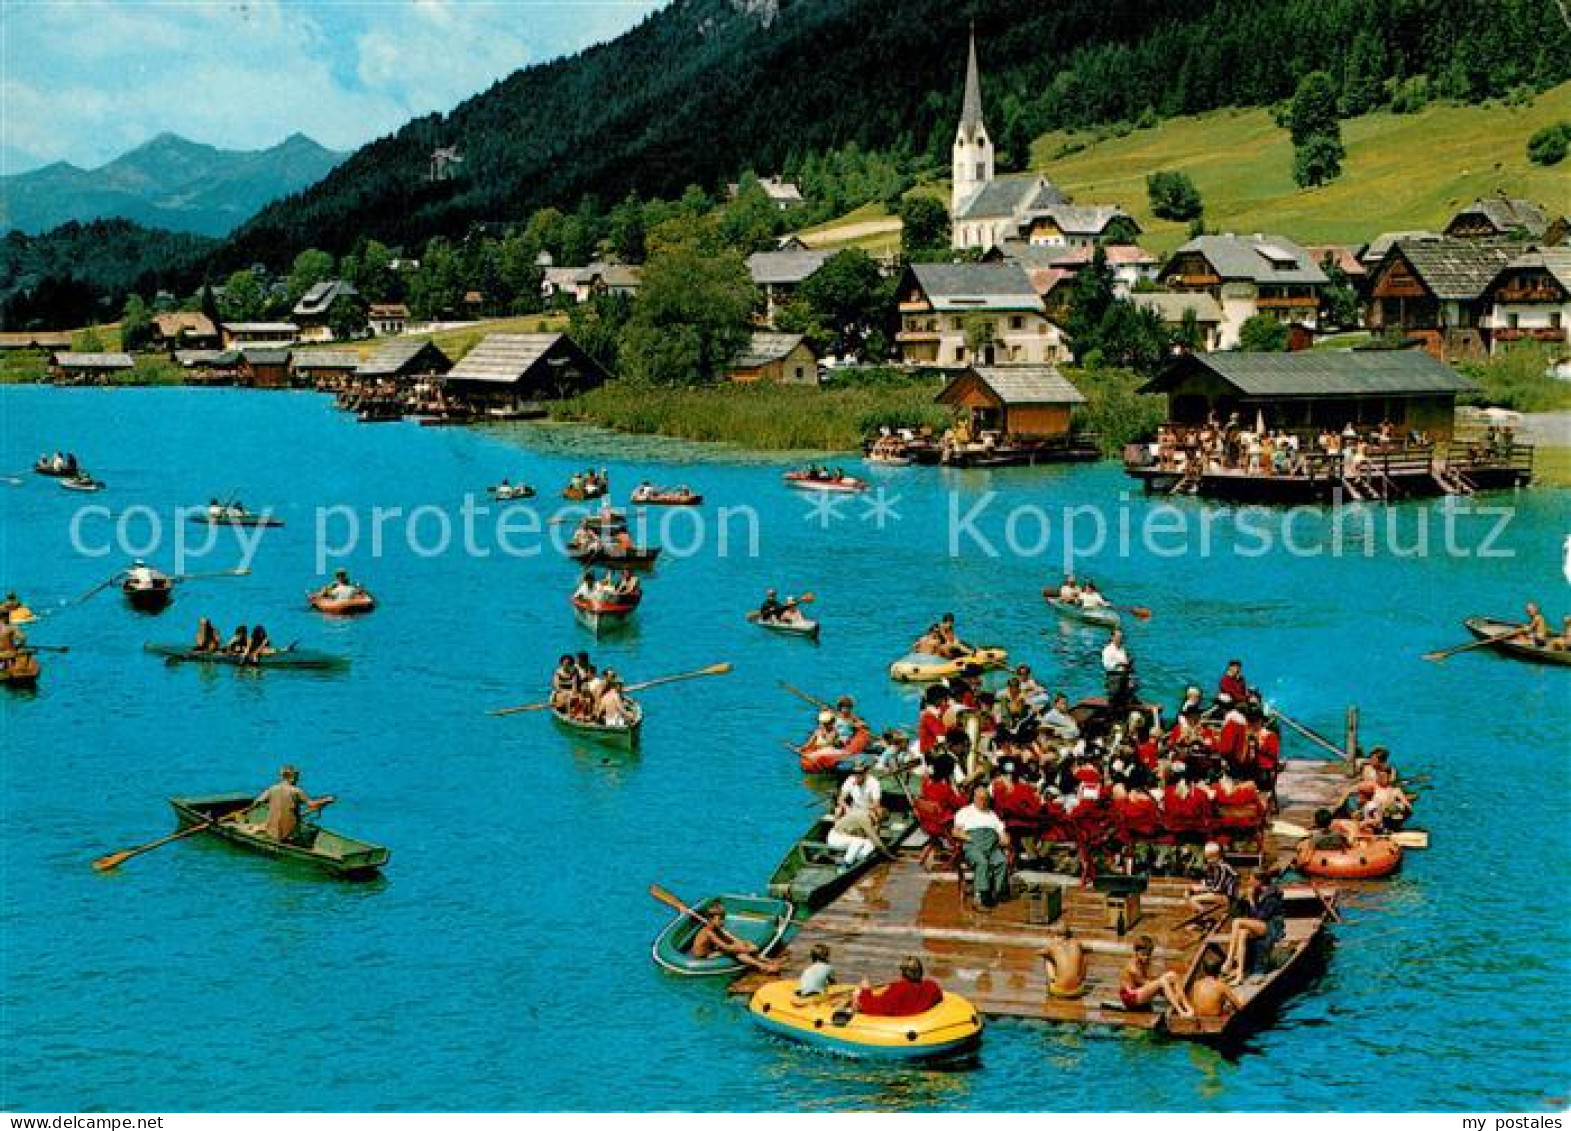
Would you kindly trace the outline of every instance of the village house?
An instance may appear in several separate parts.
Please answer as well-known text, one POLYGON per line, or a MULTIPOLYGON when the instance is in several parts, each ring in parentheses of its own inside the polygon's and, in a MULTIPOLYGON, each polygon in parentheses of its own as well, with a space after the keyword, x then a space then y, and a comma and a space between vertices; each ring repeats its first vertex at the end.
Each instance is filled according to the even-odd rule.
POLYGON ((1222 315, 1219 340, 1221 349, 1236 349, 1243 324, 1256 314, 1267 314, 1284 323, 1312 329, 1317 325, 1321 292, 1328 279, 1305 249, 1283 237, 1257 234, 1249 236, 1225 235, 1202 235, 1181 246, 1162 268, 1158 279, 1165 290, 1208 294, 1218 302, 1222 315))
POLYGON ((1364 295, 1368 279, 1368 271, 1356 250, 1345 245, 1324 244, 1320 245, 1306 245, 1305 251, 1330 279, 1330 268, 1334 267, 1342 272, 1358 294, 1364 295))
POLYGON ((1322 429, 1342 430, 1349 423, 1367 432, 1389 421, 1399 436, 1420 435, 1431 441, 1448 440, 1453 433, 1456 397, 1476 388, 1471 382, 1421 350, 1329 350, 1282 353, 1221 352, 1181 356, 1139 391, 1168 395, 1168 420, 1182 426, 1202 425, 1210 418, 1224 423, 1235 412, 1245 427, 1254 427, 1258 420, 1265 428, 1311 435, 1322 429))
POLYGON ((151 320, 151 340, 154 349, 172 354, 178 350, 215 350, 222 344, 219 330, 208 316, 198 311, 177 311, 154 315, 151 320))
MULTIPOLYGON (((1032 245, 1017 241, 1007 241, 984 254, 983 262, 1017 261, 1029 271, 1056 270, 1071 276, 1093 261, 1095 246, 1032 245)), ((1126 297, 1143 284, 1152 284, 1156 279, 1160 261, 1151 253, 1134 244, 1109 244, 1102 247, 1108 268, 1113 276, 1115 293, 1120 297, 1126 297)))
POLYGON ((335 340, 335 325, 346 323, 353 325, 359 323, 363 317, 366 305, 357 288, 346 281, 335 279, 316 283, 305 292, 291 310, 292 318, 299 327, 299 339, 306 342, 323 342, 335 340))
POLYGON ((182 370, 185 383, 193 385, 228 385, 236 382, 241 358, 240 352, 212 349, 198 350, 176 350, 172 357, 182 370))
POLYGON ((1518 250, 1499 242, 1446 239, 1397 240, 1370 276, 1366 325, 1376 332, 1397 334, 1418 342, 1438 360, 1451 360, 1481 356, 1487 349, 1485 318, 1489 310, 1484 291, 1518 250))
POLYGON ((906 268, 898 289, 901 328, 896 338, 906 363, 951 366, 970 364, 1044 364, 1069 360, 1060 329, 1048 320, 1043 302, 1025 271, 1018 263, 978 263, 970 264, 914 264, 906 268))
POLYGON ((60 351, 50 357, 51 378, 57 383, 66 384, 107 385, 117 376, 128 373, 135 367, 135 360, 126 352, 78 352, 60 351))
POLYGON ((452 369, 453 363, 446 353, 434 342, 428 339, 410 339, 385 343, 378 347, 372 355, 361 362, 353 373, 357 380, 388 381, 400 384, 412 383, 422 377, 444 375, 452 369))
POLYGON ((290 366, 291 350, 270 348, 248 348, 240 351, 240 358, 236 370, 236 383, 242 386, 260 389, 285 389, 291 387, 292 379, 290 366))
POLYGON ((754 253, 747 258, 747 266, 753 282, 765 299, 761 316, 764 323, 772 325, 781 308, 791 301, 802 283, 818 271, 835 252, 823 249, 803 248, 799 250, 782 250, 754 253))
POLYGON ((1438 240, 1444 238, 1439 233, 1420 230, 1382 232, 1357 252, 1357 259, 1364 269, 1363 292, 1367 294, 1370 277, 1398 240, 1416 241, 1421 240, 1438 240))
POLYGON ((572 291, 575 303, 585 303, 597 294, 614 293, 635 296, 641 284, 641 272, 638 266, 614 262, 594 261, 582 268, 576 270, 573 276, 572 291))
POLYGON ((1551 220, 1541 206, 1527 199, 1497 196, 1476 199, 1473 203, 1459 210, 1446 225, 1442 234, 1449 238, 1470 240, 1511 238, 1516 239, 1541 240, 1546 234, 1551 220))
POLYGON ((491 416, 516 417, 544 415, 543 401, 568 397, 604 383, 611 375, 564 333, 524 334, 493 333, 486 336, 443 377, 443 387, 455 399, 491 416))
POLYGON ((1022 237, 1026 243, 1038 246, 1089 250, 1107 236, 1115 221, 1121 221, 1133 233, 1138 234, 1141 230, 1137 222, 1118 205, 1078 205, 1063 203, 1048 206, 1038 212, 1029 213, 1022 229, 1022 237))
POLYGON ((292 322, 226 322, 221 325, 222 346, 227 349, 261 348, 266 349, 285 349, 297 343, 300 327, 292 322))
POLYGON ((936 401, 969 415, 971 433, 979 438, 993 432, 1001 444, 1065 438, 1070 434, 1073 407, 1086 402, 1086 397, 1051 364, 1038 365, 968 366, 937 394, 936 401))
POLYGON ((405 332, 409 319, 409 311, 407 305, 400 303, 372 303, 368 310, 368 326, 374 336, 381 337, 399 336, 405 332))
POLYGON ((1191 293, 1148 291, 1131 294, 1130 299, 1137 307, 1155 313, 1167 330, 1176 331, 1185 326, 1186 318, 1192 320, 1200 336, 1199 349, 1207 352, 1219 349, 1221 340, 1222 309, 1211 295, 1203 292, 1191 293))
POLYGON ((733 383, 769 382, 810 385, 818 384, 818 357, 803 335, 771 332, 754 332, 749 343, 727 368, 727 375, 733 383))
MULTIPOLYGON (((796 182, 785 181, 778 175, 773 175, 767 178, 760 178, 757 183, 773 205, 780 211, 787 211, 805 202, 799 186, 796 182)), ((732 182, 727 185, 727 197, 733 201, 740 191, 740 184, 732 182)))
POLYGON ((1491 353, 1497 353, 1519 342, 1530 341, 1546 345, 1557 357, 1566 358, 1571 340, 1571 248, 1531 249, 1515 258, 1502 268, 1484 289, 1483 301, 1487 310, 1487 331, 1491 353))

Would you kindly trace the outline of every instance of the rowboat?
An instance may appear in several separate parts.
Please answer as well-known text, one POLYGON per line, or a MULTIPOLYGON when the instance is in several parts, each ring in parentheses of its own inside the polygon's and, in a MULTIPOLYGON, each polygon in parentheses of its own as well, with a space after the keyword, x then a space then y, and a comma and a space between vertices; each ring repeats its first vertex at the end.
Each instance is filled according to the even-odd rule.
POLYGON ((85 472, 77 472, 70 476, 59 479, 59 484, 63 489, 80 492, 97 492, 105 489, 105 484, 85 472))
POLYGON ((493 486, 487 489, 489 494, 498 501, 509 501, 533 498, 536 493, 533 487, 527 484, 521 483, 519 484, 505 484, 493 486))
POLYGON ((783 479, 787 485, 798 489, 822 492, 839 493, 854 493, 864 491, 868 488, 867 482, 851 475, 816 477, 805 471, 792 471, 784 474, 783 479))
POLYGON ((635 491, 630 498, 630 505, 639 506, 691 506, 700 505, 703 501, 703 495, 684 489, 671 490, 669 491, 657 489, 643 492, 635 491))
POLYGON ((226 842, 288 863, 305 866, 342 879, 366 879, 374 877, 390 858, 389 849, 311 824, 302 825, 298 843, 283 843, 265 834, 268 805, 252 805, 253 796, 242 792, 216 795, 169 799, 181 828, 189 828, 210 821, 217 821, 206 831, 226 842))
POLYGON ((24 649, 8 660, 0 660, 0 684, 17 689, 26 689, 36 687, 41 673, 41 668, 33 651, 24 649))
POLYGON ((216 526, 251 527, 280 527, 284 525, 283 521, 265 514, 256 514, 248 511, 224 508, 216 512, 210 510, 190 515, 190 522, 216 526))
POLYGON ((842 769, 855 762, 871 743, 871 733, 866 727, 858 729, 848 741, 842 745, 833 747, 804 745, 799 748, 799 764, 804 774, 815 775, 830 774, 842 769))
POLYGON ((1121 616, 1115 609, 1108 607, 1087 608, 1083 606, 1063 601, 1052 595, 1053 591, 1048 590, 1043 592, 1049 605, 1062 617, 1090 625, 1109 628, 1118 627, 1121 623, 1121 616))
POLYGON ((586 566, 604 565, 610 567, 640 571, 652 569, 661 551, 659 547, 634 546, 627 549, 601 544, 577 549, 569 548, 567 553, 570 558, 586 566))
POLYGON ((747 614, 747 620, 767 630, 785 635, 804 637, 816 641, 820 633, 820 623, 800 615, 793 620, 763 619, 755 609, 747 614))
MULTIPOLYGON (((772 874, 768 888, 770 896, 788 900, 801 911, 815 911, 830 903, 853 884, 881 858, 875 853, 849 870, 842 867, 843 853, 826 843, 835 819, 826 815, 817 819, 804 836, 795 842, 772 874)), ((880 828, 880 836, 889 851, 894 851, 917 827, 916 819, 910 814, 889 812, 880 828)))
POLYGON ((1491 617, 1477 616, 1465 619, 1463 623, 1470 633, 1481 640, 1490 640, 1490 649, 1513 658, 1529 662, 1558 666, 1571 666, 1571 651, 1559 651, 1533 644, 1524 637, 1515 635, 1521 631, 1522 625, 1491 617))
POLYGON ((307 599, 310 606, 323 613, 334 616, 346 616, 359 615, 371 612, 376 606, 376 602, 372 594, 363 589, 357 589, 351 596, 344 598, 333 598, 324 596, 321 592, 307 592, 307 599))
POLYGON ((642 601, 642 593, 638 592, 626 597, 610 601, 575 597, 571 599, 576 619, 597 636, 602 629, 612 628, 625 624, 642 601))
POLYGON ((185 645, 144 643, 144 652, 163 657, 167 663, 192 663, 249 668, 255 667, 306 670, 325 670, 340 669, 348 666, 348 660, 344 657, 322 652, 292 648, 264 654, 252 660, 243 659, 240 655, 227 652, 199 652, 185 645))
POLYGON ((864 457, 867 463, 876 465, 901 467, 913 465, 914 461, 912 457, 905 455, 873 454, 871 453, 864 457))
POLYGON ((832 988, 829 993, 805 997, 798 996, 794 979, 782 979, 763 984, 749 1000, 749 1014, 757 1025, 776 1036, 857 1058, 903 1061, 930 1061, 956 1058, 970 1054, 980 1042, 984 1023, 972 1002, 960 995, 946 989, 939 1004, 919 1015, 885 1016, 866 1014, 848 1009, 851 987, 832 988))
MULTIPOLYGON (((763 896, 724 894, 695 904, 694 910, 703 911, 718 903, 725 908, 724 929, 735 938, 753 944, 764 955, 779 944, 793 923, 793 908, 788 901, 763 896)), ((675 974, 687 976, 713 976, 737 973, 746 968, 734 956, 718 953, 705 958, 696 958, 688 951, 701 925, 692 915, 679 912, 654 941, 651 951, 654 961, 663 968, 675 974)))
POLYGON ((121 585, 122 592, 131 607, 141 612, 156 613, 167 607, 171 603, 173 592, 173 580, 166 576, 156 573, 144 582, 127 576, 121 585))
POLYGON ((997 648, 982 648, 956 658, 948 658, 925 653, 910 653, 890 665, 890 677, 895 681, 916 683, 937 682, 960 674, 969 667, 1000 668, 1007 664, 1007 651, 997 648))
MULTIPOLYGON (((1334 905, 1335 891, 1306 885, 1284 886, 1284 933, 1259 973, 1252 974, 1233 990, 1243 1003, 1241 1009, 1221 1017, 1184 1018, 1170 1011, 1163 1014, 1158 1027, 1171 1037, 1215 1044, 1229 1044, 1261 1024, 1266 1012, 1306 979, 1323 944, 1329 906, 1334 905)), ((1225 953, 1228 935, 1220 930, 1201 942, 1184 982, 1186 993, 1192 988, 1204 952, 1214 947, 1225 953)))
POLYGON ((628 708, 632 721, 625 726, 615 727, 601 723, 574 719, 553 707, 552 714, 558 725, 564 729, 587 739, 610 745, 631 749, 638 745, 644 713, 639 705, 628 700, 628 708))
POLYGON ((593 483, 575 487, 570 484, 562 489, 561 494, 562 498, 569 501, 584 501, 599 498, 605 496, 609 489, 608 484, 600 483, 593 483))

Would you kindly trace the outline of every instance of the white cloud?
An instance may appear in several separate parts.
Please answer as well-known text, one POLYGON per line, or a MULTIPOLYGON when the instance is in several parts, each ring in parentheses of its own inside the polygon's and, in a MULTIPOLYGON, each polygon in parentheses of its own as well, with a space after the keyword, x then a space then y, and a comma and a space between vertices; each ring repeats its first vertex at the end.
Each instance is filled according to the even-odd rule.
POLYGON ((0 152, 95 166, 165 130, 227 148, 267 146, 298 130, 333 148, 348 149, 397 128, 412 117, 449 108, 514 70, 616 34, 658 5, 657 0, 596 0, 590 3, 518 0, 383 0, 305 5, 277 0, 213 0, 209 2, 77 0, 9 0, 0 11, 0 152))

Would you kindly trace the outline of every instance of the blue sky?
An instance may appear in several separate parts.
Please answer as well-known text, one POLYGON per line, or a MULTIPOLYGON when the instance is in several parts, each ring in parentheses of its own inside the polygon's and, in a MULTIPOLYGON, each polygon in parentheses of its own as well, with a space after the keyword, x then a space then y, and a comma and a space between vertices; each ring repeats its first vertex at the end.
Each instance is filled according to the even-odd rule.
POLYGON ((394 130, 409 118, 449 108, 512 71, 616 36, 662 5, 661 0, 145 0, 0 0, 0 171, 12 174, 60 159, 91 168, 166 130, 224 148, 258 149, 299 131, 332 148, 348 149, 394 130))

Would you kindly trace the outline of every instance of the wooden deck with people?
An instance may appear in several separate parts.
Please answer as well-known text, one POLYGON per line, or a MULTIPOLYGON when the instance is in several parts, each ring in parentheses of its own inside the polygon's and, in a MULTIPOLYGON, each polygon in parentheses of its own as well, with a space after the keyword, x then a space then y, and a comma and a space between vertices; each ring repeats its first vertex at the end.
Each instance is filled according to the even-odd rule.
MULTIPOLYGON (((920 957, 929 976, 971 1000, 984 1015, 1084 1025, 1156 1029, 1164 1011, 1119 1008, 1119 972, 1130 959, 1136 938, 1146 934, 1154 940, 1153 970, 1174 969, 1187 982, 1209 937, 1206 930, 1187 927, 1195 912, 1185 896, 1192 880, 1154 875, 1137 899, 1127 900, 1082 886, 1079 877, 1024 870, 1015 874, 1018 896, 986 912, 969 903, 954 869, 930 870, 921 859, 920 833, 890 861, 875 868, 804 925, 785 951, 787 971, 800 970, 814 944, 827 944, 841 980, 852 982, 866 976, 877 982, 891 977, 905 955, 920 957), (1041 952, 1054 925, 1067 924, 1086 953, 1086 993, 1075 999, 1050 998, 1041 952)), ((1285 765, 1277 786, 1281 820, 1307 826, 1317 808, 1333 805, 1351 781, 1346 762, 1291 759, 1285 765)), ((1279 866, 1291 859, 1292 840, 1272 835, 1267 854, 1279 866)), ((732 993, 749 994, 768 979, 753 974, 732 984, 732 993)), ((1289 931, 1318 928, 1319 919, 1290 921, 1289 931)), ((1295 896, 1313 899, 1314 892, 1302 884, 1287 886, 1306 889, 1295 896)), ((1332 899, 1335 891, 1320 885, 1318 893, 1332 899)))

